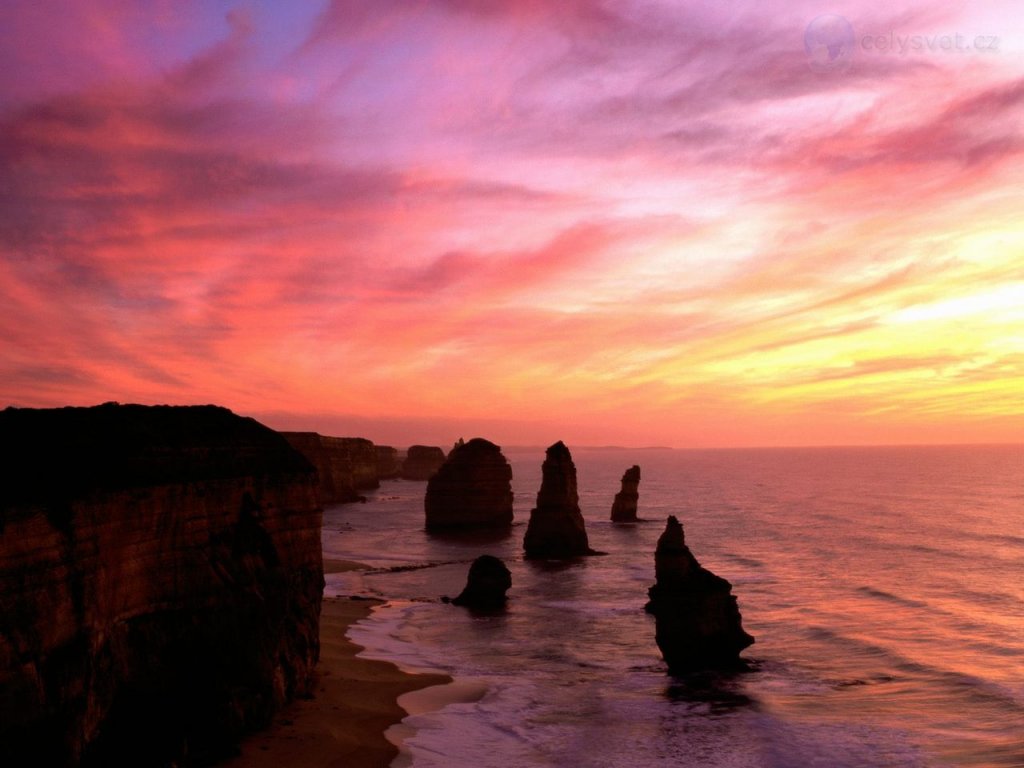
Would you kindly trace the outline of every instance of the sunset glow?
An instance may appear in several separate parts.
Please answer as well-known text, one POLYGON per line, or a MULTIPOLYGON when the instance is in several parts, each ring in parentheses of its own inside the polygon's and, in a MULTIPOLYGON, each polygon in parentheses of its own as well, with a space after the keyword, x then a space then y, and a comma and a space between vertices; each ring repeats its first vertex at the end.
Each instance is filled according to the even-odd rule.
POLYGON ((80 2, 7 3, 0 12, 0 405, 50 406, 104 402, 217 403, 280 428, 358 435, 401 445, 483 435, 497 442, 704 446, 1020 441, 1024 424, 1024 10, 1014 1, 965 4, 844 2, 723 3, 451 0, 395 2, 80 2), (821 14, 841 14, 857 33, 849 65, 820 71, 805 49, 805 29, 821 14))

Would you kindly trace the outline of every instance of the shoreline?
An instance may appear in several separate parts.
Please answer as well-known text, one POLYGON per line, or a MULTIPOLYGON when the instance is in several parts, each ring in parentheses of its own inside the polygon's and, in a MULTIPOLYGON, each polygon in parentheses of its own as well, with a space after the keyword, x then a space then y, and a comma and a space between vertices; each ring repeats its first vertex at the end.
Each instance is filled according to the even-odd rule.
MULTIPOLYGON (((410 712, 398 702, 412 692, 431 689, 444 692, 411 701, 444 704, 460 699, 451 697, 451 691, 462 689, 450 676, 436 673, 408 673, 391 662, 364 658, 358 655, 365 649, 347 637, 349 627, 370 615, 383 601, 372 599, 324 596, 320 619, 320 660, 316 667, 312 698, 296 700, 280 711, 266 730, 249 735, 239 745, 239 755, 217 764, 226 768, 276 768, 293 765, 305 768, 387 768, 400 754, 400 743, 415 730, 401 723, 410 712)), ((366 568, 362 564, 345 561, 331 561, 324 566, 332 572, 366 568)), ((417 712, 423 704, 410 703, 409 710, 417 712)))

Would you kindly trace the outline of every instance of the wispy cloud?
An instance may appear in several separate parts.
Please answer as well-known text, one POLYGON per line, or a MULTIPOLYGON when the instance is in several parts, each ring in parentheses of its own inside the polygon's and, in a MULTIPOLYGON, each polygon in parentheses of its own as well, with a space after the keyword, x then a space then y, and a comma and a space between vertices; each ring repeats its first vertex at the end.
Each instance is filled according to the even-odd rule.
MULTIPOLYGON (((68 3, 62 13, 22 3, 0 11, 8 39, 0 51, 0 398, 24 405, 108 400, 213 401, 315 428, 317 415, 438 425, 477 420, 505 431, 498 439, 522 444, 557 428, 595 440, 684 444, 1005 438, 1021 425, 1022 319, 1005 292, 1023 280, 1016 183, 1022 169, 1024 78, 1014 51, 903 56, 859 50, 849 71, 821 73, 808 66, 803 29, 822 10, 813 2, 729 7, 711 3, 333 2, 321 6, 241 5, 226 12, 204 4, 68 3)), ((901 3, 846 11, 858 33, 988 32, 993 14, 901 3)))

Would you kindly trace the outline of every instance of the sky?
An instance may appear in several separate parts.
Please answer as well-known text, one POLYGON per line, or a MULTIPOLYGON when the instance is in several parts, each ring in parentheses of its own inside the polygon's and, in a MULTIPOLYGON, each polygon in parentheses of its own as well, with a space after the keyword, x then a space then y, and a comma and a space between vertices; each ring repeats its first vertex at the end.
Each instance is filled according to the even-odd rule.
POLYGON ((306 429, 400 445, 483 436, 503 444, 603 444, 690 447, 922 443, 1022 442, 1024 417, 1024 9, 1017 0, 951 3, 786 0, 782 2, 403 0, 217 1, 13 0, 0 7, 0 406, 47 407, 107 402, 216 403, 280 429, 306 429))

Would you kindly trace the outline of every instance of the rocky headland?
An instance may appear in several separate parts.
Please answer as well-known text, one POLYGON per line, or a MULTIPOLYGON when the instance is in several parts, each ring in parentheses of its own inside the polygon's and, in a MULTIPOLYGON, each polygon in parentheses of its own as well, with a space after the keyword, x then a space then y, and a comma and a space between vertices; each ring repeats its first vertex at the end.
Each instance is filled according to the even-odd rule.
POLYGON ((417 445, 413 445, 409 447, 401 469, 401 478, 407 480, 424 481, 429 480, 445 461, 445 454, 441 447, 417 445))
POLYGON ((379 488, 378 450, 371 441, 363 438, 337 437, 324 436, 314 432, 281 432, 289 444, 305 456, 318 471, 320 499, 322 504, 345 503, 364 500, 359 491, 379 488))
POLYGON ((546 450, 546 457, 542 467, 542 482, 537 497, 536 506, 531 512, 524 540, 525 556, 529 559, 564 559, 588 555, 597 554, 590 546, 579 504, 576 469, 569 450, 560 440, 546 450))
POLYGON ((8 409, 0 413, 0 432, 5 454, 0 485, 0 764, 7 766, 198 765, 229 752, 242 732, 266 725, 273 712, 295 696, 307 694, 319 649, 318 627, 323 583, 320 534, 321 518, 314 467, 277 432, 218 407, 121 406, 112 403, 94 408, 8 409))
POLYGON ((731 595, 731 583, 702 567, 686 545, 683 527, 675 516, 669 516, 665 530, 659 538, 655 555, 656 584, 649 589, 649 601, 644 609, 656 618, 656 642, 672 674, 680 674, 707 669, 742 669, 745 665, 738 653, 755 642, 754 638, 743 630, 736 597, 731 595))
POLYGON ((639 465, 634 465, 624 473, 621 482, 621 489, 615 496, 611 511, 611 521, 625 523, 638 521, 637 512, 639 495, 638 490, 641 474, 639 465))
POLYGON ((426 527, 431 530, 459 528, 496 528, 511 526, 513 519, 512 468, 498 446, 482 438, 475 438, 454 448, 440 468, 428 480, 425 498, 426 527))
POLYGON ((377 461, 377 474, 378 480, 392 479, 400 476, 402 462, 404 458, 400 455, 399 450, 391 446, 379 445, 375 445, 377 461))

